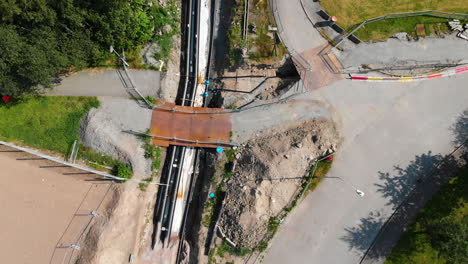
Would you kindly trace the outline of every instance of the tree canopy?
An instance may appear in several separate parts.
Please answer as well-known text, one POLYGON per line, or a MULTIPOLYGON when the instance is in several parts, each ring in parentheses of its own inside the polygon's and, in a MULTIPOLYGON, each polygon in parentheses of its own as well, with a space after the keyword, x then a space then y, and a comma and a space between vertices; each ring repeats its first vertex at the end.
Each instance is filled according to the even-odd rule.
MULTIPOLYGON (((39 87, 50 86, 55 75, 68 71, 77 70, 92 66, 97 66, 110 57, 109 46, 112 45, 117 48, 134 49, 141 45, 151 41, 167 41, 161 35, 166 24, 175 25, 177 18, 177 11, 175 5, 164 7, 154 4, 149 0, 1 0, 0 5, 0 95, 17 95, 36 92, 39 87)), ((164 32, 171 36, 177 32, 174 25, 171 32, 164 32)))

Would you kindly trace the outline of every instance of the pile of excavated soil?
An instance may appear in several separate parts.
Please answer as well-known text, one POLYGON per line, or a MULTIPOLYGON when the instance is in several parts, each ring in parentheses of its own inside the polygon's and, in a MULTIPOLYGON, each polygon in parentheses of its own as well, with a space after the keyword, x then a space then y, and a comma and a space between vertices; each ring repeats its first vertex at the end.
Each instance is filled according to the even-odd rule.
POLYGON ((265 238, 270 217, 277 216, 290 202, 297 194, 304 177, 308 172, 314 160, 328 152, 335 151, 339 141, 339 136, 334 122, 326 119, 314 119, 279 129, 274 129, 248 141, 239 148, 237 156, 239 165, 234 174, 226 183, 227 196, 223 214, 220 221, 220 225, 228 237, 238 246, 248 248, 253 248, 265 238))

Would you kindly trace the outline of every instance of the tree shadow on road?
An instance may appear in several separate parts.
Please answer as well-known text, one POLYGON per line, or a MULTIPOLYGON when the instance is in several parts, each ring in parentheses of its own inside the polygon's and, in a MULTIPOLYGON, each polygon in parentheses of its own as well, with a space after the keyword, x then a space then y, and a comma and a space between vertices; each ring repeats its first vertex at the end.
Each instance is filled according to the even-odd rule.
MULTIPOLYGON (((459 164, 457 160, 452 157, 445 157, 441 155, 433 155, 431 151, 416 156, 407 167, 395 166, 393 172, 379 172, 379 178, 381 182, 374 185, 378 187, 377 192, 380 192, 383 197, 388 199, 387 205, 392 206, 394 210, 397 209, 401 223, 410 223, 420 208, 415 202, 405 203, 406 199, 411 196, 423 200, 429 199, 432 194, 425 189, 423 185, 436 183, 444 181, 444 177, 450 168, 459 168, 459 164), (405 206, 400 205, 405 204, 405 206)), ((349 249, 360 254, 364 254, 369 248, 383 227, 389 216, 380 214, 379 211, 373 211, 366 218, 361 218, 359 223, 356 226, 345 229, 346 234, 340 239, 348 243, 349 249)), ((387 256, 392 247, 387 245, 393 243, 390 238, 389 243, 384 243, 370 252, 368 252, 368 257, 375 259, 387 256)), ((403 225, 397 225, 395 231, 395 235, 399 232, 403 225)))
POLYGON ((364 253, 368 249, 376 235, 378 233, 385 221, 385 219, 379 211, 372 211, 367 218, 361 218, 360 222, 357 226, 349 228, 345 228, 346 234, 340 239, 348 243, 349 249, 357 253, 364 253))
POLYGON ((384 198, 388 199, 387 205, 393 206, 396 210, 387 223, 387 216, 383 216, 376 211, 371 212, 368 217, 360 219, 360 223, 353 227, 345 229, 346 233, 341 239, 349 244, 349 249, 365 255, 367 260, 374 260, 384 258, 389 254, 408 224, 412 222, 421 208, 441 186, 445 184, 467 164, 468 158, 467 144, 468 136, 468 108, 457 119, 451 129, 454 135, 454 142, 457 148, 454 152, 447 156, 435 155, 430 151, 416 156, 405 169, 399 165, 395 166, 392 172, 378 172, 379 182, 374 185, 384 198))
POLYGON ((417 155, 413 161, 405 168, 403 168, 399 165, 394 166, 394 170, 393 173, 387 172, 386 173, 379 171, 378 176, 381 182, 374 185, 378 187, 377 191, 381 193, 383 197, 388 199, 387 205, 397 206, 406 198, 413 188, 415 184, 422 183, 427 180, 429 180, 431 174, 437 166, 443 160, 443 156, 438 154, 434 156, 430 150, 425 154, 417 155))
POLYGON ((456 121, 451 128, 452 131, 455 137, 454 141, 453 141, 455 145, 459 146, 465 143, 468 139, 468 109, 465 109, 459 116, 456 121))

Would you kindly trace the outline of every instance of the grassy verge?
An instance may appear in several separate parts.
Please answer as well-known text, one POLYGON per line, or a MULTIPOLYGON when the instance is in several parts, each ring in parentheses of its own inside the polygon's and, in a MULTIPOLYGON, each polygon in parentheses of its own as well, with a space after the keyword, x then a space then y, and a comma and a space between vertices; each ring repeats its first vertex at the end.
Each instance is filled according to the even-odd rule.
POLYGON ((404 234, 385 262, 387 264, 397 264, 412 263, 418 264, 429 263, 466 263, 468 251, 468 168, 465 168, 463 172, 453 179, 446 185, 431 199, 423 210, 418 215, 415 221, 404 234))
POLYGON ((317 188, 320 183, 323 179, 322 177, 326 176, 331 168, 333 162, 329 161, 320 161, 316 164, 316 168, 312 167, 309 172, 308 176, 302 184, 300 190, 299 194, 295 197, 288 207, 285 208, 285 214, 282 218, 286 217, 287 213, 289 213, 297 204, 301 198, 317 188))
POLYGON ((268 225, 268 230, 264 240, 256 246, 256 250, 262 252, 268 247, 269 241, 273 238, 276 233, 278 229, 282 219, 286 217, 298 203, 301 198, 306 195, 317 187, 322 180, 322 178, 317 177, 323 177, 327 175, 332 165, 332 161, 319 161, 316 165, 314 170, 314 166, 311 168, 308 176, 302 184, 299 193, 278 217, 270 217, 268 225))
POLYGON ((234 65, 240 62, 242 55, 242 49, 246 47, 246 42, 242 38, 242 20, 243 12, 244 0, 239 0, 236 6, 232 9, 233 14, 228 34, 229 50, 228 57, 231 65, 234 65))
POLYGON ((68 97, 42 96, 36 97, 28 96, 21 99, 17 102, 5 104, 0 104, 0 139, 7 141, 19 142, 35 148, 48 150, 66 155, 74 141, 78 139, 78 131, 81 119, 93 107, 99 107, 99 101, 94 97, 68 97))
MULTIPOLYGON (((329 14, 338 17, 339 21, 337 23, 344 28, 348 30, 354 26, 368 19, 377 17, 392 13, 408 12, 434 10, 458 13, 468 13, 468 6, 464 0, 441 0, 437 1, 425 0, 396 0, 392 1, 382 0, 365 0, 361 1, 345 0, 322 0, 321 5, 329 14)), ((356 35, 364 41, 373 40, 381 40, 387 38, 397 32, 406 32, 415 35, 415 26, 418 24, 424 24, 429 35, 431 24, 433 27, 438 23, 445 23, 447 19, 420 16, 408 18, 393 19, 376 22, 365 26, 365 29, 360 29, 356 35)), ((446 28, 444 24, 439 32, 443 32, 446 28)))
MULTIPOLYGON (((95 108, 99 107, 99 101, 94 97, 41 96, 37 97, 31 96, 26 96, 15 102, 6 104, 1 102, 0 107, 0 139, 7 141, 17 142, 35 148, 49 151, 67 156, 74 141, 79 139, 78 132, 81 120, 91 108, 95 108)), ((85 160, 87 165, 99 170, 109 171, 124 178, 131 178, 132 175, 130 167, 121 162, 116 160, 109 156, 92 151, 90 148, 80 145, 77 157, 79 159, 85 160)))
POLYGON ((407 32, 410 38, 423 37, 429 35, 450 32, 447 23, 449 19, 423 16, 418 16, 416 17, 410 17, 394 19, 381 20, 366 25, 355 33, 357 37, 364 41, 368 41, 372 40, 374 41, 386 39, 399 32, 407 32), (416 25, 424 25, 425 34, 418 34, 416 31, 416 25))
POLYGON ((254 51, 249 52, 249 58, 260 63, 271 63, 275 60, 278 60, 282 58, 286 52, 286 50, 283 44, 279 43, 275 46, 274 32, 269 30, 269 26, 274 27, 276 26, 276 24, 267 0, 251 0, 249 16, 249 24, 256 25, 256 34, 247 34, 247 38, 249 45, 249 49, 254 51))
POLYGON ((276 46, 273 32, 268 30, 268 26, 275 27, 275 21, 268 4, 268 0, 239 0, 233 10, 232 20, 228 35, 229 45, 229 60, 231 65, 235 65, 241 62, 242 53, 242 49, 247 49, 249 57, 252 60, 261 63, 271 63, 282 58, 286 52, 285 47, 279 42, 276 46), (255 25, 255 33, 248 32, 245 39, 242 38, 242 32, 244 9, 245 1, 250 1, 248 19, 248 25, 255 25))
MULTIPOLYGON (((139 186, 140 190, 145 191, 148 183, 152 182, 154 177, 158 175, 159 171, 161 168, 162 158, 162 154, 163 150, 161 147, 153 145, 151 142, 151 138, 149 137, 143 137, 141 138, 144 142, 145 158, 153 160, 152 161, 152 166, 151 164, 152 173, 150 177, 144 179, 142 180, 146 183, 140 183, 139 186)), ((150 134, 150 130, 146 130, 146 134, 150 134)))

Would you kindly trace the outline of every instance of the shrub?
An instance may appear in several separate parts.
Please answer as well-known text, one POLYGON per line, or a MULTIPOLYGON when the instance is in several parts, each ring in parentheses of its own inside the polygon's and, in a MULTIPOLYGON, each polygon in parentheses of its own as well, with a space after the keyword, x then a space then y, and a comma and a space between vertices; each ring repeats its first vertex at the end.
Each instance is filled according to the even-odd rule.
POLYGON ((127 179, 131 179, 133 175, 133 173, 130 167, 126 165, 122 164, 118 164, 114 169, 114 174, 118 177, 127 179))

